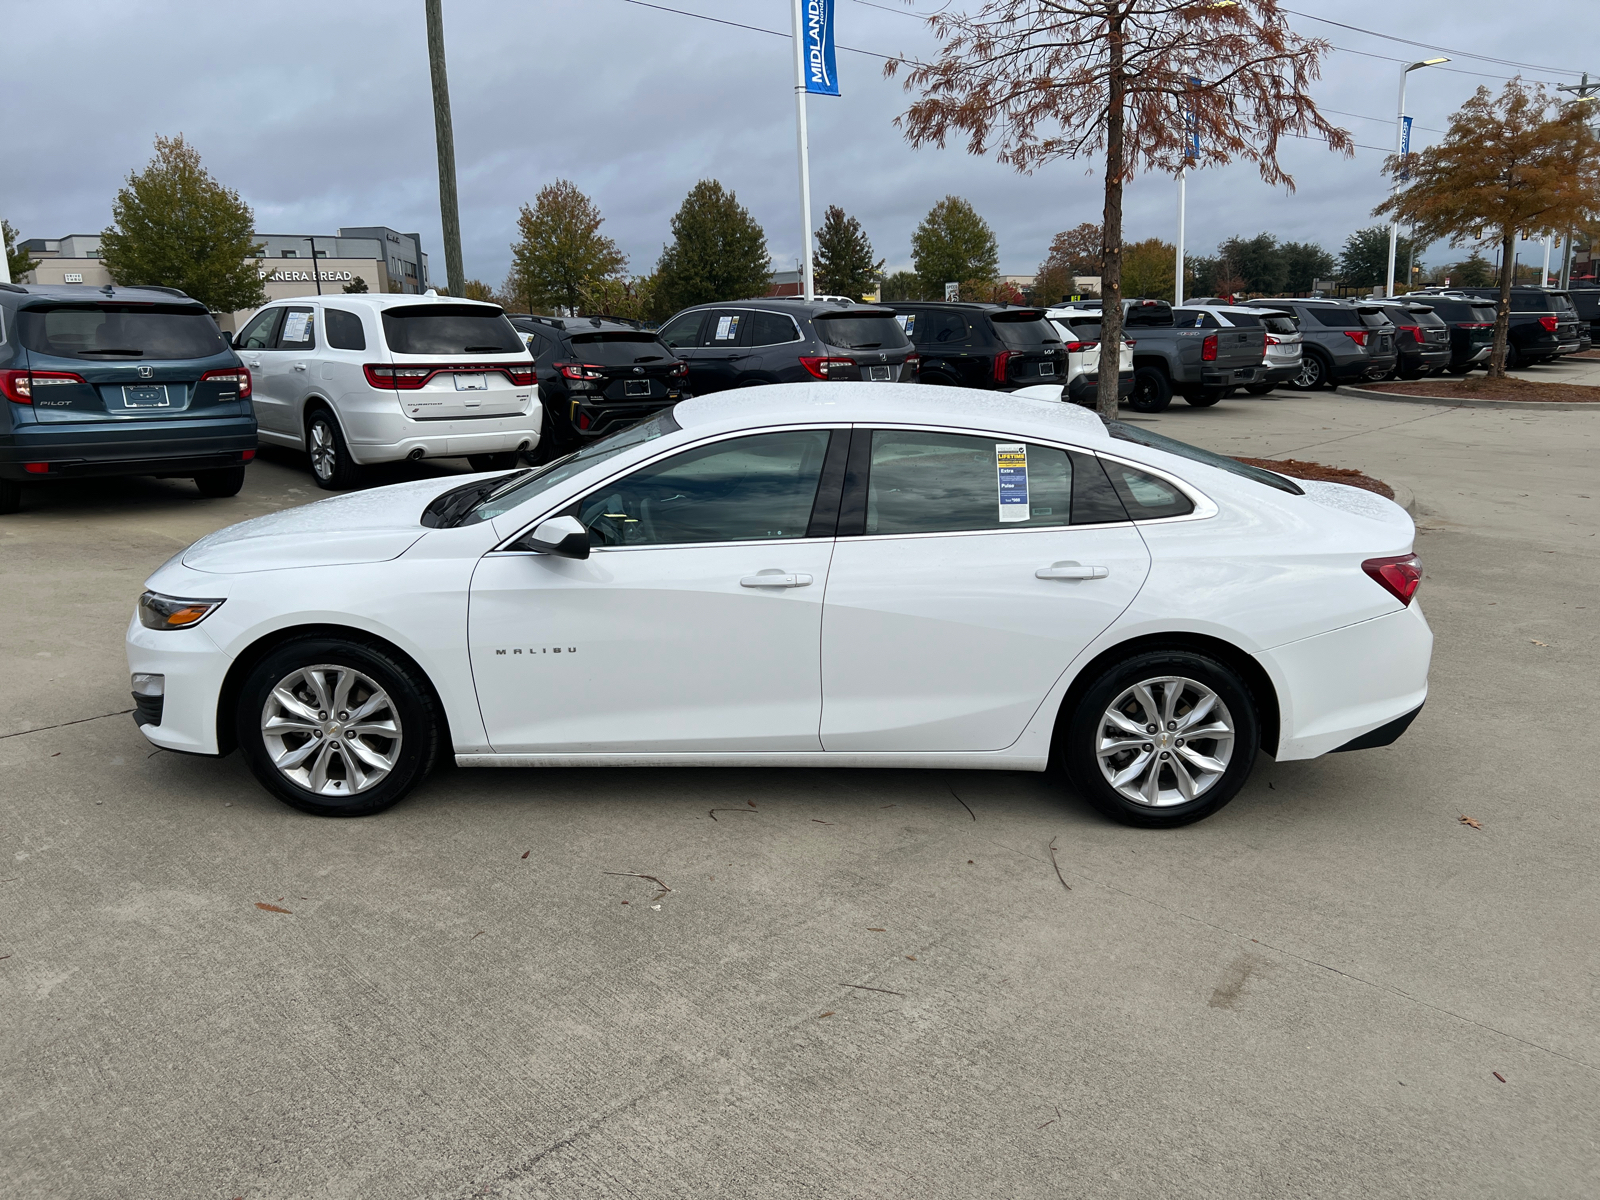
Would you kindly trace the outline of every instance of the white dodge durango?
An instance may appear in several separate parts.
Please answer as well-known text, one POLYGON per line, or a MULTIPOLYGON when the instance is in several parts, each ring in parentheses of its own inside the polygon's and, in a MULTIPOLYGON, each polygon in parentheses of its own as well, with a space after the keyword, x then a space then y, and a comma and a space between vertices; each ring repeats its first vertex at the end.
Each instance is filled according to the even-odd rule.
POLYGON ((252 374, 259 438, 265 442, 308 451, 317 484, 332 491, 354 486, 362 465, 425 457, 467 457, 476 471, 514 467, 518 452, 533 449, 539 439, 543 410, 537 401, 532 357, 524 341, 496 305, 439 297, 431 291, 424 296, 392 294, 311 296, 276 302, 255 313, 238 334, 233 346, 252 374))

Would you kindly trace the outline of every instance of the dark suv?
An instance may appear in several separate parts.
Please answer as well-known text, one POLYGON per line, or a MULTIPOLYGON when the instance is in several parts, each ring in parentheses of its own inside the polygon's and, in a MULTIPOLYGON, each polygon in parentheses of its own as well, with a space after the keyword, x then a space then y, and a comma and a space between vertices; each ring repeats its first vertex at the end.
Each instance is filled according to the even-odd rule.
POLYGON ((1455 293, 1413 293, 1406 298, 1431 307, 1435 316, 1446 325, 1450 338, 1451 354, 1447 369, 1454 374, 1465 374, 1475 367, 1486 366, 1491 353, 1495 320, 1495 305, 1491 302, 1455 293))
POLYGON ((258 442, 251 398, 251 377, 204 305, 172 289, 0 284, 0 505, 0 514, 18 511, 22 484, 91 476, 140 475, 193 478, 203 496, 224 497, 238 493, 258 442))
POLYGON ((1419 301, 1406 298, 1370 300, 1383 309, 1396 330, 1397 374, 1401 379, 1417 379, 1427 375, 1442 373, 1452 360, 1451 331, 1443 318, 1435 314, 1430 299, 1419 301))
POLYGON ((522 334, 534 356, 539 397, 545 413, 540 442, 531 454, 536 462, 548 462, 651 415, 691 395, 685 386, 689 367, 653 333, 641 331, 630 324, 599 317, 573 318, 511 315, 511 324, 522 334))
POLYGON ((699 394, 746 386, 819 380, 915 381, 918 358, 891 309, 844 301, 766 298, 697 306, 678 313, 661 327, 658 337, 688 365, 689 390, 699 394))
POLYGON ((897 302, 893 307, 921 358, 919 381, 923 383, 1001 390, 1055 383, 1067 384, 1068 353, 1058 328, 1049 320, 1045 309, 961 302, 897 302))
MULTIPOLYGON (((1506 366, 1521 367, 1551 360, 1562 355, 1577 352, 1581 346, 1578 315, 1568 294, 1564 292, 1528 286, 1512 286, 1510 296, 1506 366)), ((1499 305, 1498 287, 1440 289, 1444 294, 1487 300, 1493 308, 1499 305)), ((1426 303, 1425 295, 1410 293, 1426 303)))

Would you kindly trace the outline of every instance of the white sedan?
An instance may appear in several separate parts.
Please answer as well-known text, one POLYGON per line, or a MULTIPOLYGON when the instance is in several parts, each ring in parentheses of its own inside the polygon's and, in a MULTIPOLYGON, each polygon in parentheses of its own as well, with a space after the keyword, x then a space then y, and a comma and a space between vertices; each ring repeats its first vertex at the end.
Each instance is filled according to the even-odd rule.
POLYGON ((1341 485, 1291 481, 1062 403, 1056 387, 1004 395, 908 385, 780 385, 694 399, 538 470, 407 483, 344 496, 242 523, 205 537, 155 571, 126 634, 137 720, 153 745, 206 756, 241 749, 262 784, 293 807, 324 816, 375 814, 406 796, 445 751, 461 766, 675 765, 909 767, 1042 771, 1059 762, 1075 790, 1107 815, 1133 825, 1178 826, 1217 811, 1243 786, 1261 750, 1283 761, 1392 743, 1425 700, 1433 635, 1413 598, 1420 577, 1411 518, 1389 500, 1341 485))

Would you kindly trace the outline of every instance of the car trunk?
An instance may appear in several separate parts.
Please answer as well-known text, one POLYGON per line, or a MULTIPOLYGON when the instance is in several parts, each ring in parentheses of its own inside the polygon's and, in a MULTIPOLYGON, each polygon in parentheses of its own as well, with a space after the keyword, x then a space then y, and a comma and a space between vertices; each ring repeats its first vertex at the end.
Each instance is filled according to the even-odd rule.
POLYGON ((194 306, 109 301, 101 303, 32 304, 18 312, 19 339, 28 353, 29 389, 35 419, 42 424, 129 419, 147 420, 200 415, 224 405, 234 408, 241 399, 241 387, 247 376, 232 355, 226 339, 206 311, 194 306))
POLYGON ((997 382, 1018 386, 1052 382, 1063 379, 1067 372, 1068 354, 1059 331, 1042 309, 1014 309, 989 313, 997 337, 1005 347, 996 365, 997 382))
POLYGON ((380 387, 387 383, 398 391, 403 413, 415 420, 455 420, 512 416, 528 411, 533 392, 532 361, 525 343, 500 310, 491 306, 431 303, 386 308, 382 313, 382 323, 393 366, 368 367, 369 381, 380 387))
POLYGON ((848 380, 853 377, 862 381, 887 382, 900 381, 906 358, 915 351, 894 313, 888 310, 847 310, 836 313, 822 312, 811 319, 818 336, 830 350, 842 350, 854 365, 855 371, 837 366, 830 367, 826 378, 832 380, 848 380))
POLYGON ((628 404, 660 404, 679 397, 688 368, 653 334, 628 330, 575 334, 570 339, 575 361, 583 366, 592 401, 628 404))

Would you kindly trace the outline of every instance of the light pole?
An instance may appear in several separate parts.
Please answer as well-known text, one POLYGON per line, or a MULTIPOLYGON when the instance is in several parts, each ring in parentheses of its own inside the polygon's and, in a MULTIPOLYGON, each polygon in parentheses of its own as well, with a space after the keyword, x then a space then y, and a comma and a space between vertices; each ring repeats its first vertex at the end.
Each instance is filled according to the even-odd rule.
MULTIPOLYGON (((1414 63, 1404 68, 1400 79, 1395 152, 1396 157, 1407 151, 1405 101, 1407 77, 1411 71, 1452 61, 1447 57, 1438 57, 1414 63)), ((1385 296, 1393 297, 1395 288, 1395 273, 1398 231, 1398 218, 1394 217, 1391 221, 1385 296)), ((1403 180, 1398 174, 1392 188, 1392 194, 1396 194, 1403 180)))
POLYGON ((795 58, 795 88, 803 253, 801 266, 800 293, 805 301, 810 302, 815 298, 814 288, 809 166, 809 153, 807 124, 805 66, 805 28, 802 0, 792 0, 793 43, 795 58))
MULTIPOLYGON (((1557 91, 1574 93, 1575 99, 1571 102, 1575 104, 1595 101, 1600 93, 1600 82, 1591 84, 1588 73, 1584 72, 1579 85, 1557 85, 1557 91)), ((1564 244, 1560 283, 1563 290, 1569 287, 1572 262, 1572 244, 1575 231, 1569 227, 1564 244)), ((1591 124, 1591 129, 1600 134, 1600 129, 1591 124)), ((1595 110, 1592 108, 1587 111, 1592 119, 1595 110)))

